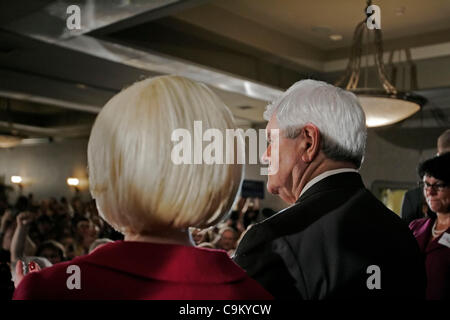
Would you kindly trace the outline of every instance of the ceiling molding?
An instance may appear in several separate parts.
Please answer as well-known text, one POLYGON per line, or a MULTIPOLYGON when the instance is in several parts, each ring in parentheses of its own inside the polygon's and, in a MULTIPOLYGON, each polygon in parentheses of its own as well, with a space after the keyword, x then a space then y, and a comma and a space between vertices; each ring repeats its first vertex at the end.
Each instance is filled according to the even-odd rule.
MULTIPOLYGON (((418 47, 409 48, 411 54, 411 58, 413 61, 443 57, 450 56, 450 42, 443 43, 430 45, 418 47)), ((348 58, 344 59, 341 59, 324 62, 320 71, 328 73, 328 72, 332 72, 345 70, 348 63, 348 58)), ((369 66, 374 66, 373 55, 364 55, 360 57, 363 62, 367 57, 369 66)), ((406 61, 400 58, 398 54, 394 54, 393 59, 393 63, 400 63, 406 61)), ((385 51, 383 55, 383 60, 388 62, 391 52, 387 52, 385 51)), ((401 50, 395 50, 399 52, 401 50)))

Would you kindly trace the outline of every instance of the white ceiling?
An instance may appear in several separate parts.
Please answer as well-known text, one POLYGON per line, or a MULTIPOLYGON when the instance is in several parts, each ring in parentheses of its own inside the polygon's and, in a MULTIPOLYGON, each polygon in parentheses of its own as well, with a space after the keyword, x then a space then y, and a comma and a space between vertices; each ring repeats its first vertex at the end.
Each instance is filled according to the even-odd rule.
MULTIPOLYGON (((366 6, 366 0, 347 0, 343 1, 327 0, 306 1, 302 0, 214 0, 211 4, 245 18, 321 49, 328 50, 350 45, 354 29, 357 23, 365 19, 364 10, 366 6), (331 41, 328 36, 335 33, 343 35, 343 41, 331 41)), ((450 29, 450 0, 379 0, 372 2, 381 8, 381 26, 385 39, 392 39, 450 29), (398 16, 399 11, 404 13, 398 16)))
MULTIPOLYGON (((61 41, 61 46, 29 39, 23 35, 19 37, 10 29, 0 36, 0 91, 7 90, 35 96, 39 94, 46 96, 45 102, 56 102, 65 108, 96 112, 113 93, 142 77, 169 72, 163 70, 179 70, 179 66, 187 66, 193 75, 197 76, 213 74, 233 80, 228 89, 218 85, 214 90, 229 106, 242 127, 263 123, 262 114, 268 99, 252 99, 247 91, 243 94, 234 84, 255 81, 254 84, 265 84, 262 80, 235 74, 228 69, 216 69, 208 67, 206 61, 191 61, 177 58, 176 52, 186 48, 186 43, 170 42, 175 54, 165 55, 147 48, 135 50, 132 44, 110 43, 91 35, 76 37, 68 41, 61 41), (128 59, 122 47, 136 55, 136 59, 128 59), (88 37, 97 46, 91 47, 81 40, 88 37), (160 60, 150 60, 149 55, 155 55, 160 60), (8 36, 13 38, 9 43, 8 36)), ((228 49, 225 44, 230 43, 234 55, 218 57, 232 65, 239 57, 241 47, 249 50, 250 54, 242 53, 249 65, 262 56, 261 64, 268 61, 273 62, 265 79, 282 78, 283 73, 277 73, 277 66, 283 66, 286 61, 293 63, 296 81, 309 75, 299 72, 296 66, 307 66, 316 71, 319 78, 327 73, 320 65, 346 58, 354 28, 364 17, 365 0, 347 0, 343 1, 323 0, 215 0, 211 1, 194 1, 196 5, 167 15, 173 20, 177 19, 203 29, 210 39, 231 40, 218 43, 228 49), (333 43, 327 36, 332 33, 343 34, 343 41, 333 43)), ((430 38, 430 33, 440 33, 450 41, 450 0, 381 0, 373 2, 381 7, 382 27, 384 38, 395 42, 402 37, 413 38, 419 42, 430 38), (404 15, 396 15, 397 8, 403 8, 404 15)), ((450 86, 450 52, 439 61, 425 61, 423 53, 418 65, 420 89, 450 86)), ((422 125, 423 117, 432 121, 426 126, 436 127, 436 119, 444 121, 442 116, 437 117, 431 108, 442 110, 449 116, 450 107, 448 100, 441 97, 448 96, 448 90, 438 90, 427 96, 431 102, 419 116, 404 124, 413 126, 422 125)), ((207 44, 198 48, 192 47, 194 54, 204 54, 205 60, 216 53, 207 44)), ((343 70, 347 61, 343 61, 341 69, 335 68, 332 72, 343 70)), ((291 76, 287 85, 278 88, 287 87, 293 83, 291 76)), ((437 35, 432 42, 438 44, 440 40, 437 35)), ((442 53, 441 46, 432 50, 442 53)), ((265 83, 268 88, 274 85, 265 83)))

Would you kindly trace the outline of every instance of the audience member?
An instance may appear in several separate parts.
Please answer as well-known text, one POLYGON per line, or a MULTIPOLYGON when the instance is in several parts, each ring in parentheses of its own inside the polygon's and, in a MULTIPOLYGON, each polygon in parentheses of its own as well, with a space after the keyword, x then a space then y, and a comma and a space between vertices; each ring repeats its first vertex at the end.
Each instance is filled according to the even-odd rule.
POLYGON ((105 238, 101 238, 94 241, 89 248, 89 253, 90 253, 96 249, 106 244, 113 242, 113 240, 105 238))
POLYGON ((215 247, 212 243, 208 242, 203 242, 201 243, 196 247, 202 248, 213 249, 215 249, 215 247))
POLYGON ((206 232, 199 228, 190 228, 192 229, 191 232, 192 238, 196 245, 198 245, 203 242, 205 242, 205 238, 206 232))
POLYGON ((90 219, 82 217, 76 220, 75 229, 75 252, 76 256, 80 256, 88 253, 91 245, 98 237, 99 232, 98 227, 94 225, 90 219))
POLYGON ((12 280, 12 276, 10 268, 10 252, 6 250, 0 248, 0 301, 5 300, 11 300, 14 290, 14 284, 12 280))
POLYGON ((217 242, 215 246, 218 249, 226 250, 230 257, 234 254, 234 251, 236 247, 236 243, 237 239, 238 238, 237 233, 233 228, 229 227, 225 227, 220 230, 219 231, 219 237, 217 242))
MULTIPOLYGON (((413 220, 429 216, 434 214, 427 204, 424 197, 423 189, 420 187, 407 191, 404 196, 401 211, 401 216, 404 221, 408 224, 413 220)), ((450 152, 450 129, 446 129, 438 138, 437 143, 437 155, 441 155, 447 152, 450 152)))
POLYGON ((427 274, 427 279, 426 298, 432 300, 450 300, 450 153, 446 153, 442 155, 425 161, 419 167, 418 172, 423 184, 422 188, 427 202, 434 214, 429 217, 418 219, 411 222, 410 227, 414 235, 425 258, 425 263, 427 274))
POLYGON ((75 238, 72 236, 68 235, 61 238, 60 237, 60 242, 64 247, 64 248, 66 255, 67 260, 71 260, 77 256, 76 254, 75 245, 75 238))
POLYGON ((58 242, 54 240, 48 240, 40 244, 36 251, 36 256, 43 257, 50 261, 53 265, 57 263, 62 262, 66 260, 65 251, 63 245, 58 242))
POLYGON ((10 251, 11 243, 14 232, 16 226, 14 216, 11 209, 7 208, 4 212, 1 218, 0 223, 0 233, 1 249, 5 250, 10 251))

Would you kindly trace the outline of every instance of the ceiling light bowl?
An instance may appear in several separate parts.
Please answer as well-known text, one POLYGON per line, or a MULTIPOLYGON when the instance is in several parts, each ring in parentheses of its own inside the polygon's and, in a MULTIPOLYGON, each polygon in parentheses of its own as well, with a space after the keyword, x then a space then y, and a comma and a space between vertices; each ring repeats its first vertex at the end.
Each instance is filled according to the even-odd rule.
POLYGON ((408 118, 419 111, 426 103, 427 101, 424 97, 408 92, 398 92, 394 94, 387 93, 383 90, 377 89, 364 88, 351 90, 358 98, 366 116, 366 125, 369 127, 377 127, 391 125, 399 122, 408 118))
MULTIPOLYGON (((391 125, 397 123, 410 117, 419 111, 426 104, 426 99, 413 93, 413 90, 417 89, 418 82, 414 64, 406 55, 408 64, 410 79, 410 87, 408 91, 399 91, 395 86, 395 81, 390 82, 390 78, 396 79, 394 75, 387 75, 383 60, 383 48, 382 33, 381 29, 369 29, 366 24, 366 19, 357 24, 355 30, 351 50, 347 68, 343 76, 335 84, 356 94, 365 113, 367 127, 378 127, 391 125), (368 57, 373 55, 378 82, 380 86, 376 88, 371 88, 367 86, 369 69, 368 57), (361 79, 364 79, 364 84, 358 87, 361 79), (363 53, 366 52, 365 59, 363 53), (364 74, 364 78, 360 76, 364 74)), ((365 13, 373 1, 368 0, 365 13)), ((403 73, 406 75, 406 69, 402 69, 403 73)))

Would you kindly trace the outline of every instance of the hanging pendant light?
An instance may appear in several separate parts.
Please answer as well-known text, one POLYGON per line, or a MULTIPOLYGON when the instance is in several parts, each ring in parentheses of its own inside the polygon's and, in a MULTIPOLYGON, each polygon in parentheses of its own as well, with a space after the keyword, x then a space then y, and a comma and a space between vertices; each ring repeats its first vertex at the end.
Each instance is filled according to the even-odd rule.
MULTIPOLYGON (((354 34, 350 57, 344 76, 335 84, 356 94, 365 113, 366 117, 366 125, 369 127, 377 127, 389 125, 399 122, 411 116, 420 110, 422 106, 426 103, 426 99, 409 91, 399 91, 388 78, 383 61, 383 50, 382 33, 380 28, 368 29, 367 18, 357 25, 354 34), (369 78, 369 64, 373 64, 376 70, 376 76, 369 78), (364 60, 364 67, 361 67, 363 58, 363 53, 365 47, 366 49, 364 60), (362 70, 364 73, 363 85, 360 84, 362 70), (372 78, 376 78, 377 84, 373 84, 372 78), (369 79, 372 84, 369 86, 369 79)), ((368 7, 372 5, 372 1, 367 1, 366 16, 368 7)))

